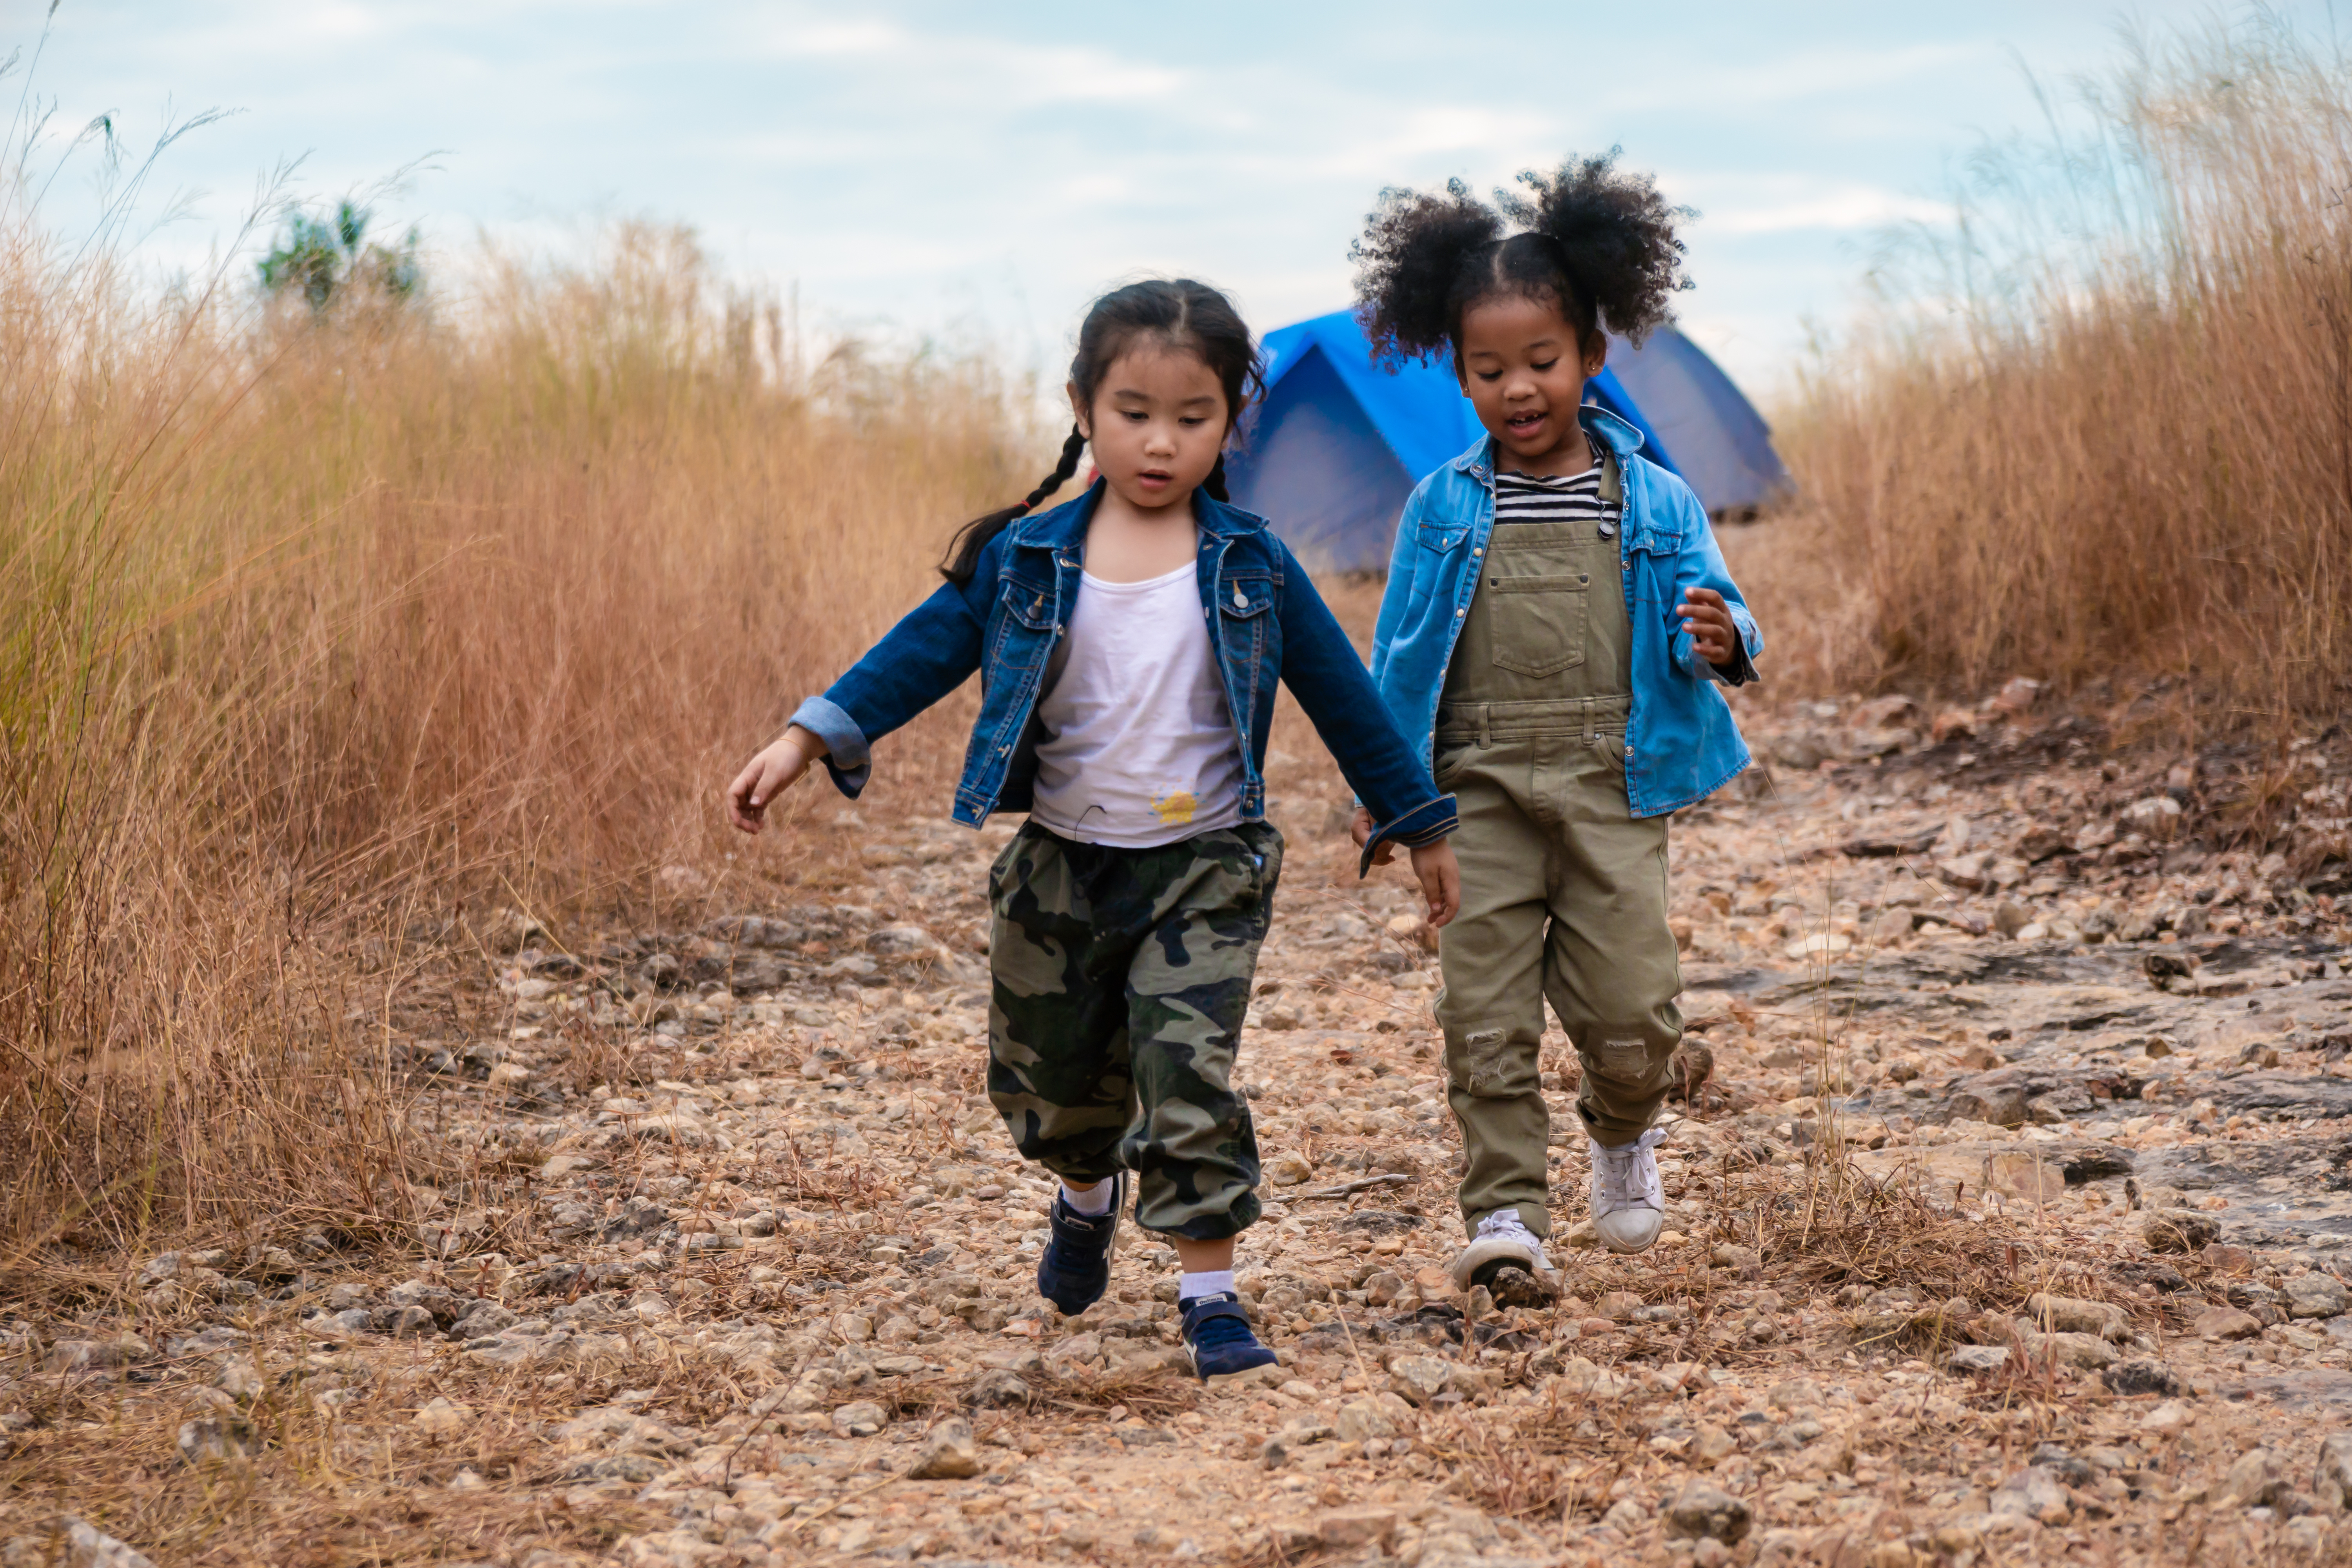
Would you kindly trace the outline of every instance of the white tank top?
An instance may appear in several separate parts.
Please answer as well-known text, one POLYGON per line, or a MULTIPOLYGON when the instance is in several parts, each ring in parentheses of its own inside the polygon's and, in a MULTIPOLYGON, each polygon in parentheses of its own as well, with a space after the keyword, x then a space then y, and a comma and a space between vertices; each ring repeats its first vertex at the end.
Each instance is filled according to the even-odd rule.
POLYGON ((1193 563, 1161 577, 1130 584, 1106 583, 1084 573, 1064 637, 1052 657, 1037 713, 1042 730, 1032 810, 1035 820, 1062 837, 1110 847, 1150 848, 1239 823, 1241 763, 1237 740, 1200 602, 1193 563))

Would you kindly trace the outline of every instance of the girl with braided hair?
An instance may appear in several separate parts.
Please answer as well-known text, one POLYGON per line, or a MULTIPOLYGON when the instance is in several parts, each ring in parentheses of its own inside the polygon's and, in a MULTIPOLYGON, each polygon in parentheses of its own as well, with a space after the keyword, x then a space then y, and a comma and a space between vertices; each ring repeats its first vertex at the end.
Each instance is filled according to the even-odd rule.
POLYGON ((1073 1315, 1101 1298, 1131 1173, 1139 1225, 1167 1238, 1178 1256, 1183 1336, 1203 1380, 1276 1362, 1255 1337, 1233 1288, 1234 1237, 1259 1216, 1259 1161, 1246 1101, 1232 1089, 1234 1053, 1282 861, 1283 838, 1264 818, 1263 770, 1277 680, 1287 682, 1371 816, 1360 876, 1377 851, 1407 845, 1434 926, 1451 920, 1459 889, 1449 847, 1454 813, 1382 706, 1359 658, 1297 563, 1261 519, 1227 505, 1221 453, 1260 383, 1250 331, 1223 295, 1193 280, 1135 282, 1097 300, 1082 324, 1066 388, 1076 420, 1056 468, 1020 503, 965 524, 941 569, 947 581, 749 763, 729 790, 735 826, 757 833, 768 805, 820 758, 842 792, 855 798, 870 776, 871 744, 979 672, 982 694, 953 814, 975 828, 994 810, 1030 814, 992 869, 990 1092, 1020 1152, 1062 1177, 1036 1280, 1041 1295, 1073 1315), (1099 477, 1076 500, 1033 516, 1092 447, 1099 477))
MULTIPOLYGON (((1749 759, 1717 686, 1752 680, 1761 640, 1690 488, 1641 455, 1637 430, 1584 400, 1585 383, 1604 366, 1608 329, 1635 340, 1667 318, 1670 294, 1685 286, 1673 209, 1647 178, 1617 171, 1613 153, 1520 176, 1523 190, 1479 202, 1457 180, 1441 193, 1386 191, 1357 245, 1359 319, 1387 362, 1447 354, 1486 437, 1421 482, 1403 511, 1374 641, 1372 673, 1390 711, 1458 802, 1465 909, 1443 947, 1442 1025, 1451 1103, 1464 1132, 1467 1167, 1457 1195, 1470 1242, 1454 1264, 1458 1285, 1486 1284, 1498 1300, 1529 1304, 1549 1298, 1547 1106, 1539 1085, 1538 1047, 1547 998, 1580 1057, 1578 1111, 1590 1144, 1591 1217, 1601 1243, 1629 1254, 1650 1247, 1664 1222, 1654 1126, 1681 1031, 1677 945, 1667 922, 1667 815, 1726 784, 1749 759)), ((1371 844, 1369 815, 1358 812, 1357 839, 1371 844)))

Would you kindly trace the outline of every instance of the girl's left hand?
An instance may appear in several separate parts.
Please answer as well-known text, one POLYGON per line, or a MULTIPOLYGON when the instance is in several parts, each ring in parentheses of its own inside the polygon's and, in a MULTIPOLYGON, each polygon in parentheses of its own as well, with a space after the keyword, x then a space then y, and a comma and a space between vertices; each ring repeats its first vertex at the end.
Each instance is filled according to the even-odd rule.
MULTIPOLYGON (((1355 809, 1350 824, 1350 836, 1360 849, 1370 838, 1376 827, 1374 819, 1367 807, 1359 805, 1355 809)), ((1375 867, 1386 866, 1393 861, 1395 847, 1393 840, 1385 840, 1375 849, 1370 864, 1375 867)))
POLYGON ((1734 664, 1741 646, 1738 628, 1720 592, 1694 586, 1685 590, 1685 598, 1677 610, 1683 617, 1681 629, 1692 636, 1696 652, 1710 663, 1719 666, 1734 664))

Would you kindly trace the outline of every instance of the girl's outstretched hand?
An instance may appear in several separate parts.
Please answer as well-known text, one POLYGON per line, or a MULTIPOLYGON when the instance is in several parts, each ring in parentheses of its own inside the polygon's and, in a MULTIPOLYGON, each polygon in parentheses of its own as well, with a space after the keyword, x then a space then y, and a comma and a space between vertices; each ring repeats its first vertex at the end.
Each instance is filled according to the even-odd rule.
POLYGON ((1682 616, 1681 629, 1692 636, 1696 651, 1711 664, 1721 666, 1733 664, 1740 646, 1739 632, 1722 595, 1715 590, 1694 587, 1685 590, 1685 601, 1677 607, 1682 616))
POLYGON ((813 733, 798 726, 793 726, 779 739, 755 755, 728 788, 730 818, 737 828, 748 834, 757 834, 763 826, 765 808, 776 796, 800 779, 814 760, 824 754, 825 747, 813 733))
POLYGON ((1420 882, 1427 908, 1428 924, 1433 929, 1445 927, 1459 911, 1461 904, 1461 879, 1455 857, 1449 841, 1443 839, 1410 850, 1412 868, 1420 882))

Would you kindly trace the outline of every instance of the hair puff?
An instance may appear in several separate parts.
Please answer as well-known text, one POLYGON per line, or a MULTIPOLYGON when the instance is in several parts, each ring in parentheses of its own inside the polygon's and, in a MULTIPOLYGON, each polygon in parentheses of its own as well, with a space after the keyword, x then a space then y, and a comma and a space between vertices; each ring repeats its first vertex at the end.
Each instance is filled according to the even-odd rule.
POLYGON ((1458 356, 1464 311, 1495 295, 1521 294, 1554 300, 1581 335, 1588 337, 1602 326, 1636 342, 1671 317, 1670 296, 1692 286, 1683 268, 1685 247, 1675 232, 1676 222, 1696 215, 1664 199, 1651 175, 1619 172, 1614 149, 1602 156, 1567 160, 1554 172, 1527 171, 1517 177, 1525 191, 1497 191, 1492 205, 1475 199, 1457 178, 1442 194, 1385 189, 1349 254, 1356 265, 1357 313, 1379 362, 1392 364, 1449 350, 1458 356))
POLYGON ((1475 258, 1499 241, 1505 226, 1499 214, 1470 195, 1465 183, 1450 180, 1443 195, 1392 187, 1381 192, 1378 208, 1367 216, 1365 232, 1349 248, 1356 266, 1360 319, 1378 362, 1391 363, 1429 357, 1451 344, 1459 313, 1450 305, 1457 283, 1475 258))
POLYGON ((1668 204, 1648 174, 1620 173, 1614 166, 1618 149, 1605 155, 1565 162, 1555 173, 1523 171, 1517 179, 1531 195, 1497 191, 1497 205, 1507 216, 1528 231, 1548 237, 1559 246, 1571 281, 1599 312, 1609 329, 1638 343, 1652 328, 1671 319, 1670 294, 1691 287, 1682 267, 1686 249, 1675 232, 1677 220, 1695 216, 1691 209, 1668 204))

